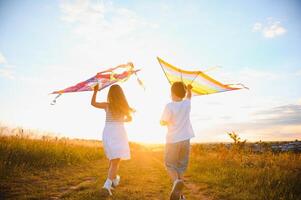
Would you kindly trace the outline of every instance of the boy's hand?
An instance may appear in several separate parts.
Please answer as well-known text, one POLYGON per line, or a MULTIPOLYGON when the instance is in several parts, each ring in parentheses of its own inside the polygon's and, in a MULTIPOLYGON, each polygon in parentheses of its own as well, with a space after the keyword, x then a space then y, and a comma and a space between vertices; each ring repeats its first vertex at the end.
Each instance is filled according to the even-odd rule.
POLYGON ((187 87, 187 92, 186 97, 187 99, 191 99, 192 94, 191 89, 193 88, 191 84, 188 84, 187 87))
POLYGON ((99 89, 99 84, 98 83, 94 86, 93 90, 94 88, 94 92, 97 92, 99 89))
POLYGON ((161 126, 167 126, 168 124, 168 122, 161 120, 160 123, 161 126))

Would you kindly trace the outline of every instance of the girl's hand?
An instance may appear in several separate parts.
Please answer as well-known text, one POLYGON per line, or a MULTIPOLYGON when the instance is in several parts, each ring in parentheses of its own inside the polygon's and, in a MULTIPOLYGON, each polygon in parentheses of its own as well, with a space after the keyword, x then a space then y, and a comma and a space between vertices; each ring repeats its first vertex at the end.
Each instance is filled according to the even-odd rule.
POLYGON ((131 62, 126 63, 132 67, 134 67, 133 63, 131 62))
POLYGON ((191 90, 193 88, 191 84, 188 84, 187 87, 188 90, 191 90))
POLYGON ((161 126, 167 126, 168 124, 168 122, 161 120, 160 123, 161 126))
POLYGON ((99 89, 99 84, 97 83, 94 87, 94 92, 97 92, 99 89))

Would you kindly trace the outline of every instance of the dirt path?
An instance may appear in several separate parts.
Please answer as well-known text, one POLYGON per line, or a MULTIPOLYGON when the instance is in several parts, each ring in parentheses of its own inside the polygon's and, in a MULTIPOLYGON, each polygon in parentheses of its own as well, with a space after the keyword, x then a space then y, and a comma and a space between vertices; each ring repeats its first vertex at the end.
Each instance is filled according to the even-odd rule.
MULTIPOLYGON (((210 198, 204 194, 204 189, 205 191, 207 187, 205 184, 199 185, 194 183, 190 181, 188 177, 185 177, 185 185, 184 194, 187 199, 196 200, 212 200, 212 198, 210 198)), ((165 170, 164 163, 163 165, 162 159, 157 159, 159 158, 154 156, 153 159, 154 162, 159 166, 165 170)), ((167 172, 162 172, 165 173, 167 172)))
MULTIPOLYGON (((132 159, 128 161, 123 161, 120 168, 121 182, 120 186, 113 191, 113 197, 108 197, 106 193, 101 190, 103 183, 106 178, 108 162, 105 159, 92 162, 81 166, 65 167, 64 170, 53 170, 45 172, 41 172, 23 177, 15 178, 12 183, 15 187, 10 188, 8 199, 66 199, 79 200, 83 199, 92 200, 109 200, 113 199, 120 200, 164 200, 169 199, 169 194, 172 184, 167 174, 162 161, 162 152, 140 151, 132 152, 132 159)), ((192 200, 212 200, 205 196, 203 192, 207 188, 203 185, 198 185, 192 182, 187 177, 184 193, 187 199, 192 200)))
POLYGON ((90 187, 94 184, 96 183, 96 177, 86 177, 83 182, 80 182, 79 184, 72 186, 71 186, 68 188, 63 188, 58 195, 57 193, 49 198, 53 200, 59 199, 61 199, 65 196, 71 193, 76 193, 76 191, 82 190, 86 189, 90 187))
POLYGON ((206 189, 206 185, 203 185, 203 187, 194 183, 188 181, 187 180, 185 185, 187 189, 187 190, 186 194, 187 193, 190 195, 186 195, 189 199, 202 200, 211 200, 213 199, 209 197, 204 194, 204 190, 206 189))

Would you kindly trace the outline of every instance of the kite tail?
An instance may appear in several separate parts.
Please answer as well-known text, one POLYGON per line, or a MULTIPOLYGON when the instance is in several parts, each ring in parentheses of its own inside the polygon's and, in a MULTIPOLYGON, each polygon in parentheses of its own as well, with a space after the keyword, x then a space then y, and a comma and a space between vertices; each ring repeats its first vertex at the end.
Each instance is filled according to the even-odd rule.
POLYGON ((137 73, 135 71, 135 75, 137 79, 138 84, 145 90, 146 89, 144 84, 142 80, 138 77, 137 73))
POLYGON ((56 100, 63 94, 58 94, 53 100, 50 104, 51 105, 55 105, 56 104, 56 100))
POLYGON ((245 89, 249 89, 248 90, 250 89, 243 84, 241 83, 236 84, 239 85, 245 89))
POLYGON ((249 88, 245 86, 245 85, 241 83, 236 83, 238 84, 227 84, 227 86, 240 86, 245 89, 248 89, 249 91, 249 88))

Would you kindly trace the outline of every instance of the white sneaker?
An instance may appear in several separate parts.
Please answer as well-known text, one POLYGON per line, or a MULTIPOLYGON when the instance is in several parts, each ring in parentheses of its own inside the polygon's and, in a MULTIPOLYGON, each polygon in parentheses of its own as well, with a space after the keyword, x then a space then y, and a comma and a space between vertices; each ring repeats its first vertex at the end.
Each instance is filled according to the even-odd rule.
POLYGON ((103 189, 107 190, 110 196, 112 196, 112 191, 110 190, 113 190, 112 185, 112 181, 109 179, 107 179, 103 186, 103 189))
POLYGON ((112 181, 112 185, 113 187, 117 187, 120 183, 120 177, 118 174, 115 179, 112 181))
POLYGON ((175 181, 174 182, 170 196, 170 200, 178 200, 180 199, 180 195, 184 187, 184 182, 182 180, 178 179, 175 181))

